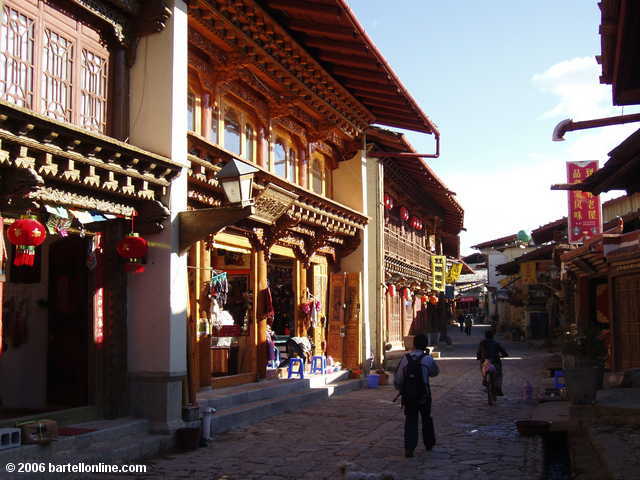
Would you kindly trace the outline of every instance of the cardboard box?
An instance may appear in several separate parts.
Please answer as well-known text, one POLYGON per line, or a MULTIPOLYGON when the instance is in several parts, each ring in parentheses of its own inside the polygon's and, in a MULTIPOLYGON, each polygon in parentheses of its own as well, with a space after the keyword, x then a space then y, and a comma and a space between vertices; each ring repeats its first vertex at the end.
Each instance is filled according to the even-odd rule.
POLYGON ((37 444, 48 443, 58 438, 58 427, 56 421, 48 419, 44 419, 22 423, 17 425, 21 430, 22 444, 37 444))

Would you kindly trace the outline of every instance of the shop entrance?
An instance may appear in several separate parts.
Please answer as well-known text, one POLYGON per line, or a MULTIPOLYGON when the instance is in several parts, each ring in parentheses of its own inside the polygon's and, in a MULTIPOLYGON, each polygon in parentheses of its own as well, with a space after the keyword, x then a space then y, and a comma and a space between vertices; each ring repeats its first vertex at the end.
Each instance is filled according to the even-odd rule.
POLYGON ((294 305, 295 298, 293 274, 295 263, 293 259, 273 254, 268 266, 268 281, 271 292, 273 307, 275 314, 272 328, 275 334, 279 336, 295 336, 296 328, 295 322, 294 305))
POLYGON ((88 271, 86 263, 87 240, 79 237, 69 237, 52 244, 49 253, 48 335, 47 348, 47 403, 52 406, 71 407, 87 405, 89 401, 88 389, 89 324, 88 305, 88 271))

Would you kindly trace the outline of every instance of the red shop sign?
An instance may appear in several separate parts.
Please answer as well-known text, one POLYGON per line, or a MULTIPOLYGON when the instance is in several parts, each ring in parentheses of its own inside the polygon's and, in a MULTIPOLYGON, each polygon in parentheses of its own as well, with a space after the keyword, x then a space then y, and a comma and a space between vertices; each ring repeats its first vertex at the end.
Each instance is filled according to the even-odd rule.
MULTIPOLYGON (((569 190, 568 193, 568 239, 570 244, 581 243, 602 232, 602 219, 600 197, 587 192, 569 190)), ((598 160, 594 161, 567 162, 567 181, 571 184, 580 183, 588 177, 598 170, 598 160)))

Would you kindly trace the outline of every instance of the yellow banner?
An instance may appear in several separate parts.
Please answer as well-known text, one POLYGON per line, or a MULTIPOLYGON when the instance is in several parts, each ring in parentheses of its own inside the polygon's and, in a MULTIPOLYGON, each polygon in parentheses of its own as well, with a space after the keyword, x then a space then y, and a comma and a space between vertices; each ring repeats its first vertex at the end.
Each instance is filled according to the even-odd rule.
POLYGON ((433 290, 445 292, 446 259, 447 256, 435 255, 431 257, 432 263, 432 268, 433 290))
POLYGON ((452 264, 447 273, 446 282, 448 284, 455 284, 461 273, 462 269, 462 264, 460 263, 456 263, 452 264))
POLYGON ((520 264, 520 273, 521 279, 523 284, 528 285, 537 283, 536 264, 535 260, 530 262, 524 262, 520 264))

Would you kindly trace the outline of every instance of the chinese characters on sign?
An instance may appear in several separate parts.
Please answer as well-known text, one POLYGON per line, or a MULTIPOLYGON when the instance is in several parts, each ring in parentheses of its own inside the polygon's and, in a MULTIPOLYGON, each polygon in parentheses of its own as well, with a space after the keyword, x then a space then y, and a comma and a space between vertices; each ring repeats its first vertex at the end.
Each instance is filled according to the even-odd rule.
POLYGON ((535 260, 530 262, 524 262, 520 264, 520 274, 523 284, 527 285, 536 284, 537 282, 536 268, 536 264, 535 260))
POLYGON ((462 269, 462 264, 460 263, 453 263, 447 272, 446 283, 449 284, 454 284, 457 280, 461 273, 462 269))
POLYGON ((445 290, 446 260, 446 256, 435 255, 431 257, 432 261, 432 286, 433 290, 444 292, 445 290))
MULTIPOLYGON (((568 235, 569 243, 581 243, 597 234, 602 233, 602 225, 601 208, 599 196, 595 196, 589 192, 575 191, 570 190, 568 193, 569 211, 568 220, 568 235)), ((567 179, 570 184, 580 183, 595 172, 598 168, 598 161, 585 161, 581 162, 567 162, 567 179)))

